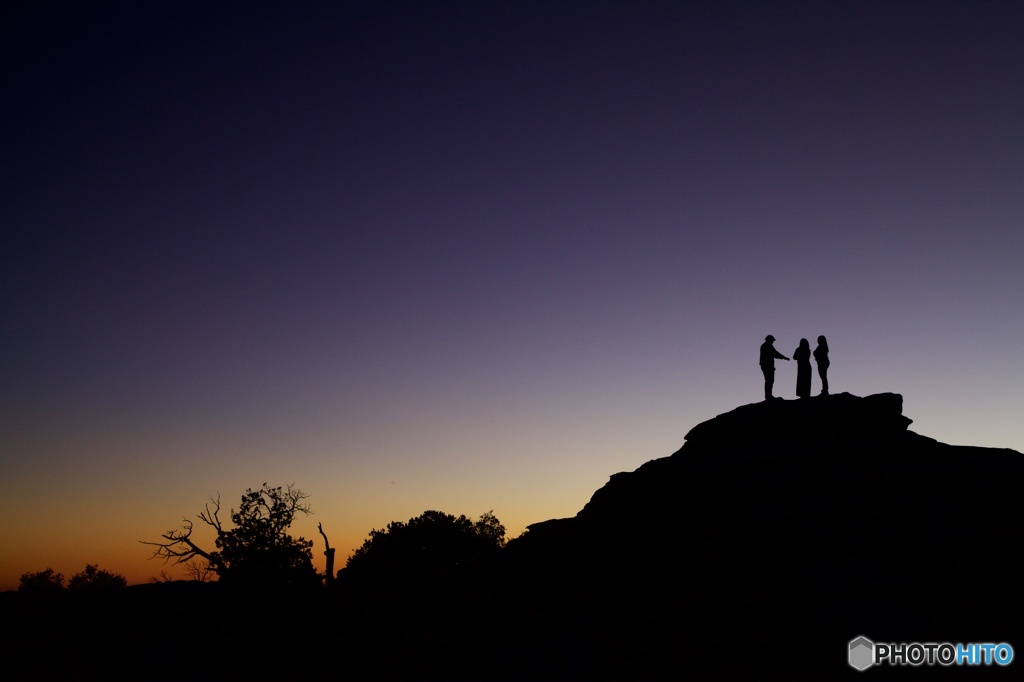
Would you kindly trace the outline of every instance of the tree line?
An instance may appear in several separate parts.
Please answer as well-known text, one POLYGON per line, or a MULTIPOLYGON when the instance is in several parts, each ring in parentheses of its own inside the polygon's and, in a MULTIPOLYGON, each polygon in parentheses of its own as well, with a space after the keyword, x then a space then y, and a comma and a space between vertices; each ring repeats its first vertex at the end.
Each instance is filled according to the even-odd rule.
POLYGON ((41 571, 24 573, 20 578, 19 591, 37 594, 53 594, 66 591, 79 593, 103 591, 126 586, 126 578, 122 575, 102 569, 93 564, 87 564, 83 570, 73 575, 65 587, 63 574, 54 571, 49 567, 41 571))
MULTIPOLYGON (((382 529, 372 529, 361 547, 348 558, 345 567, 334 576, 332 550, 322 525, 319 529, 326 544, 327 572, 320 575, 313 566, 313 541, 291 535, 290 528, 297 515, 311 513, 307 494, 291 485, 272 487, 265 483, 261 488, 246 490, 237 509, 232 508, 224 515, 219 495, 212 497, 196 518, 214 530, 214 547, 203 547, 193 538, 194 522, 186 517, 180 528, 163 532, 158 540, 141 542, 154 548, 153 558, 184 567, 190 580, 202 582, 216 581, 226 588, 266 590, 311 589, 338 581, 346 585, 391 584, 400 583, 410 588, 462 580, 491 561, 505 545, 505 528, 490 511, 476 520, 430 510, 406 522, 394 521, 382 529)), ((100 590, 126 586, 125 577, 88 565, 64 586, 64 576, 50 569, 22 574, 18 591, 31 593, 100 590)), ((154 582, 170 581, 165 571, 154 582)))

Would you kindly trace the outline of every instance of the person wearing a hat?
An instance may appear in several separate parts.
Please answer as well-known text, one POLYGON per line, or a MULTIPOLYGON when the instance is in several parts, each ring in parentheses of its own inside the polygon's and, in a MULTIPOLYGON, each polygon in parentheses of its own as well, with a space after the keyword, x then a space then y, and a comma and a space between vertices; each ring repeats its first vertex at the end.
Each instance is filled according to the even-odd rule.
POLYGON ((774 371, 775 373, 774 360, 777 358, 789 361, 791 359, 779 353, 774 347, 773 343, 775 339, 772 335, 765 336, 765 341, 760 347, 760 358, 759 363, 765 380, 764 389, 766 401, 772 399, 772 392, 774 381, 774 371))

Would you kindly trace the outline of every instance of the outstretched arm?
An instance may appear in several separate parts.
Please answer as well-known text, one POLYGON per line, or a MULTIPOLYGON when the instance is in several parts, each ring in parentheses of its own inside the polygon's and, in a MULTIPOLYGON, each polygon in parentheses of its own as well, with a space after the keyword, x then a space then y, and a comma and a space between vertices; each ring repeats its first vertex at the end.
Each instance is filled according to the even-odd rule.
POLYGON ((776 350, 775 351, 775 358, 782 359, 788 361, 791 359, 783 355, 776 350))

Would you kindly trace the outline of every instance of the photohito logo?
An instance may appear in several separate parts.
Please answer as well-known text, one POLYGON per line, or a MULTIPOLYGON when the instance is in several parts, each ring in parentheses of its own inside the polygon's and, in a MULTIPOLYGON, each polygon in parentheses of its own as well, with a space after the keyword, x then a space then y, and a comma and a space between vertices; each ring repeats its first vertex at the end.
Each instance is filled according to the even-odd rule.
POLYGON ((848 647, 848 663, 860 672, 874 665, 933 665, 938 664, 943 666, 960 665, 991 665, 1006 666, 1012 662, 1014 653, 1012 646, 1006 643, 956 643, 875 643, 865 637, 861 636, 850 641, 848 647))

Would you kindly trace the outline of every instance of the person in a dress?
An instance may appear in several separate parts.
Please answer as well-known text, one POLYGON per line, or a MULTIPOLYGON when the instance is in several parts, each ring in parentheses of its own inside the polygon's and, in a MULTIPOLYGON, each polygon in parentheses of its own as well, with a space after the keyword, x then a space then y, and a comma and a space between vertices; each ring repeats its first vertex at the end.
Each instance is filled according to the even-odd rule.
POLYGON ((797 349, 793 352, 793 359, 797 361, 797 372, 796 393, 798 397, 803 398, 810 396, 811 384, 811 367, 810 362, 811 352, 807 338, 802 338, 797 349))

